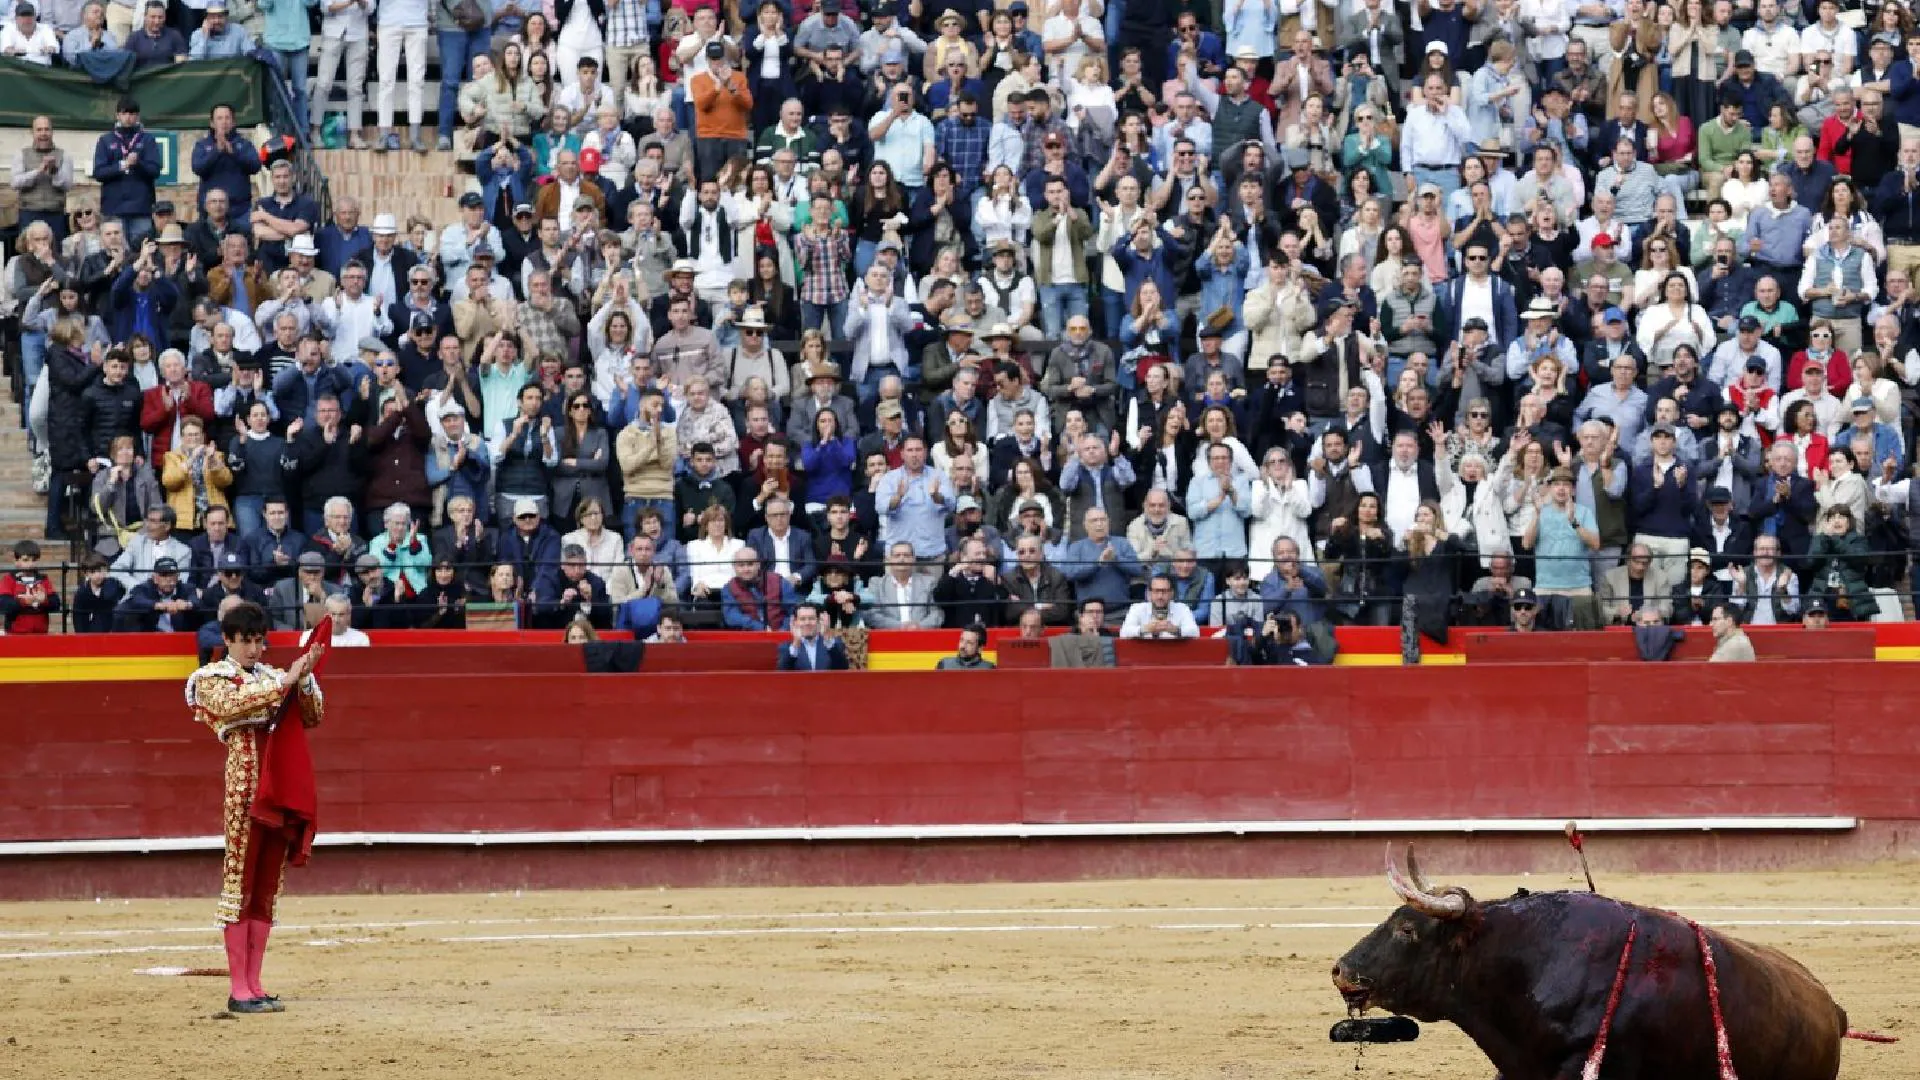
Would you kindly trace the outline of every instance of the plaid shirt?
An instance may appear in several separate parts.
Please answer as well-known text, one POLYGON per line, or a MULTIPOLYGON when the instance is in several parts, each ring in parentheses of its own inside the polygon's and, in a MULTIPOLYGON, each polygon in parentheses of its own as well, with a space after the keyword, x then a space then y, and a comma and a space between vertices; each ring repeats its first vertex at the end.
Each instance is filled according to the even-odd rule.
POLYGON ((987 156, 991 124, 982 117, 976 116, 974 124, 970 127, 961 123, 957 117, 950 116, 941 122, 936 137, 936 150, 939 157, 950 165, 956 173, 959 187, 969 189, 981 183, 987 156))
POLYGON ((612 47, 629 47, 643 45, 648 41, 648 31, 645 0, 616 0, 607 13, 607 44, 612 47))
POLYGON ((530 355, 536 358, 548 354, 563 357, 568 356, 567 339, 579 333, 579 322, 568 299, 555 295, 550 310, 543 312, 527 301, 520 305, 517 317, 518 326, 528 345, 530 355))
POLYGON ((1051 116, 1043 123, 1029 116, 1020 129, 1024 144, 1024 154, 1020 173, 1022 177, 1039 168, 1044 161, 1043 146, 1046 135, 1057 133, 1065 140, 1068 135, 1065 125, 1051 116))
POLYGON ((823 242, 802 231, 794 237, 795 256, 805 277, 798 292, 802 302, 824 307, 844 302, 851 295, 846 271, 852 261, 851 244, 845 230, 834 229, 823 242))

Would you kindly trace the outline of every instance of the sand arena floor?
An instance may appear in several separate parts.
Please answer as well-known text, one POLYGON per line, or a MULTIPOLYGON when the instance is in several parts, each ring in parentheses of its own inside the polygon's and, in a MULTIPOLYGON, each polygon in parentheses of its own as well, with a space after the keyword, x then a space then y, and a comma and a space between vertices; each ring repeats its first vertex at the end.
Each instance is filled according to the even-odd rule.
MULTIPOLYGON (((1326 1028, 1344 1014, 1327 976, 1332 961, 1390 908, 1382 879, 1360 880, 1138 882, 847 889, 756 889, 442 896, 288 897, 265 974, 290 1010, 278 1016, 222 1018, 225 978, 144 976, 142 968, 222 964, 208 900, 0 905, 0 1078, 113 1080, 248 1078, 767 1078, 1278 1078, 1355 1076, 1355 1049, 1327 1043, 1326 1028)), ((1842 1075, 1850 1080, 1909 1080, 1920 1075, 1920 866, 1833 873, 1686 877, 1611 877, 1602 884, 1619 897, 1671 906, 1744 937, 1785 947, 1827 983, 1857 1025, 1907 1037, 1894 1047, 1848 1043, 1842 1075)), ((1440 1024, 1414 1044, 1367 1050, 1358 1078, 1488 1078, 1492 1070, 1457 1030, 1440 1024)), ((1534 877, 1460 880, 1484 897, 1573 884, 1534 877)))

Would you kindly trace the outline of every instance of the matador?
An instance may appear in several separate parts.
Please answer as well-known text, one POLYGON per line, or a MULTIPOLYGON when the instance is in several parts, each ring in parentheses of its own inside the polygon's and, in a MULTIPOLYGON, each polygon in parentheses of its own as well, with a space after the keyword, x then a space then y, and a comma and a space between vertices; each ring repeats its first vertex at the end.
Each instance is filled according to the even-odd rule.
POLYGON ((262 662, 270 622, 261 607, 247 602, 230 610, 220 621, 227 655, 195 671, 186 684, 186 700, 196 720, 209 726, 226 746, 223 801, 224 857, 217 917, 223 925, 231 985, 229 1012, 260 1013, 285 1011, 278 998, 262 989, 261 971, 279 892, 295 838, 287 829, 269 827, 252 816, 271 726, 290 687, 297 685, 300 719, 308 729, 318 724, 323 716, 323 697, 311 670, 320 652, 311 650, 285 672, 262 662))

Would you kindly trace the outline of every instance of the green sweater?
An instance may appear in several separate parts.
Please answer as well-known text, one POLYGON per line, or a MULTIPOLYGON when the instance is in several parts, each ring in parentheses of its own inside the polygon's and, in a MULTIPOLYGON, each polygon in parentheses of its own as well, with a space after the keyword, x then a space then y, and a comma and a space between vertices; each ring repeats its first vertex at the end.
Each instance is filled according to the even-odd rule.
POLYGON ((1751 127, 1744 119, 1737 122, 1731 131, 1725 130, 1717 118, 1698 128, 1698 152, 1700 165, 1704 171, 1723 172, 1728 171, 1740 153, 1752 148, 1753 138, 1751 127))

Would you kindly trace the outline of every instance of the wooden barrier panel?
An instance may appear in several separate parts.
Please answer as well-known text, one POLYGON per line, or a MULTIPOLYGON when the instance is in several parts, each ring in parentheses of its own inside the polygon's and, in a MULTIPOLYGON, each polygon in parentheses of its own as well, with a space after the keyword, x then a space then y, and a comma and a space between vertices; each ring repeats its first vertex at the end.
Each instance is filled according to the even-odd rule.
MULTIPOLYGON (((322 666, 323 677, 401 675, 546 674, 583 673, 586 667, 580 646, 550 643, 534 645, 508 644, 455 645, 451 644, 393 645, 329 650, 322 666)), ((271 647, 266 662, 284 667, 297 658, 302 650, 292 647, 271 647)))
MULTIPOLYGON (((325 831, 428 832, 934 824, 1332 819, 1832 814, 1920 818, 1920 724, 1909 705, 1920 683, 1916 665, 1828 659, 1753 665, 1666 664, 1625 679, 1613 664, 1540 664, 1370 669, 1223 668, 1176 679, 1157 669, 1007 671, 985 678, 902 672, 633 675, 425 674, 327 677, 328 717, 313 737, 325 831)), ((177 683, 127 682, 72 688, 32 684, 0 685, 0 840, 198 836, 216 832, 221 746, 188 719, 177 683)))
MULTIPOLYGON (((1624 627, 1597 631, 1518 634, 1502 630, 1465 632, 1463 645, 1467 663, 1514 662, 1640 662, 1632 632, 1624 627)), ((1877 637, 1872 626, 1839 626, 1821 631, 1810 631, 1797 626, 1762 626, 1745 628, 1758 658, 1765 660, 1874 659, 1877 637)), ((1715 648, 1711 630, 1703 626, 1685 629, 1685 639, 1677 644, 1670 660, 1706 660, 1715 648)))

